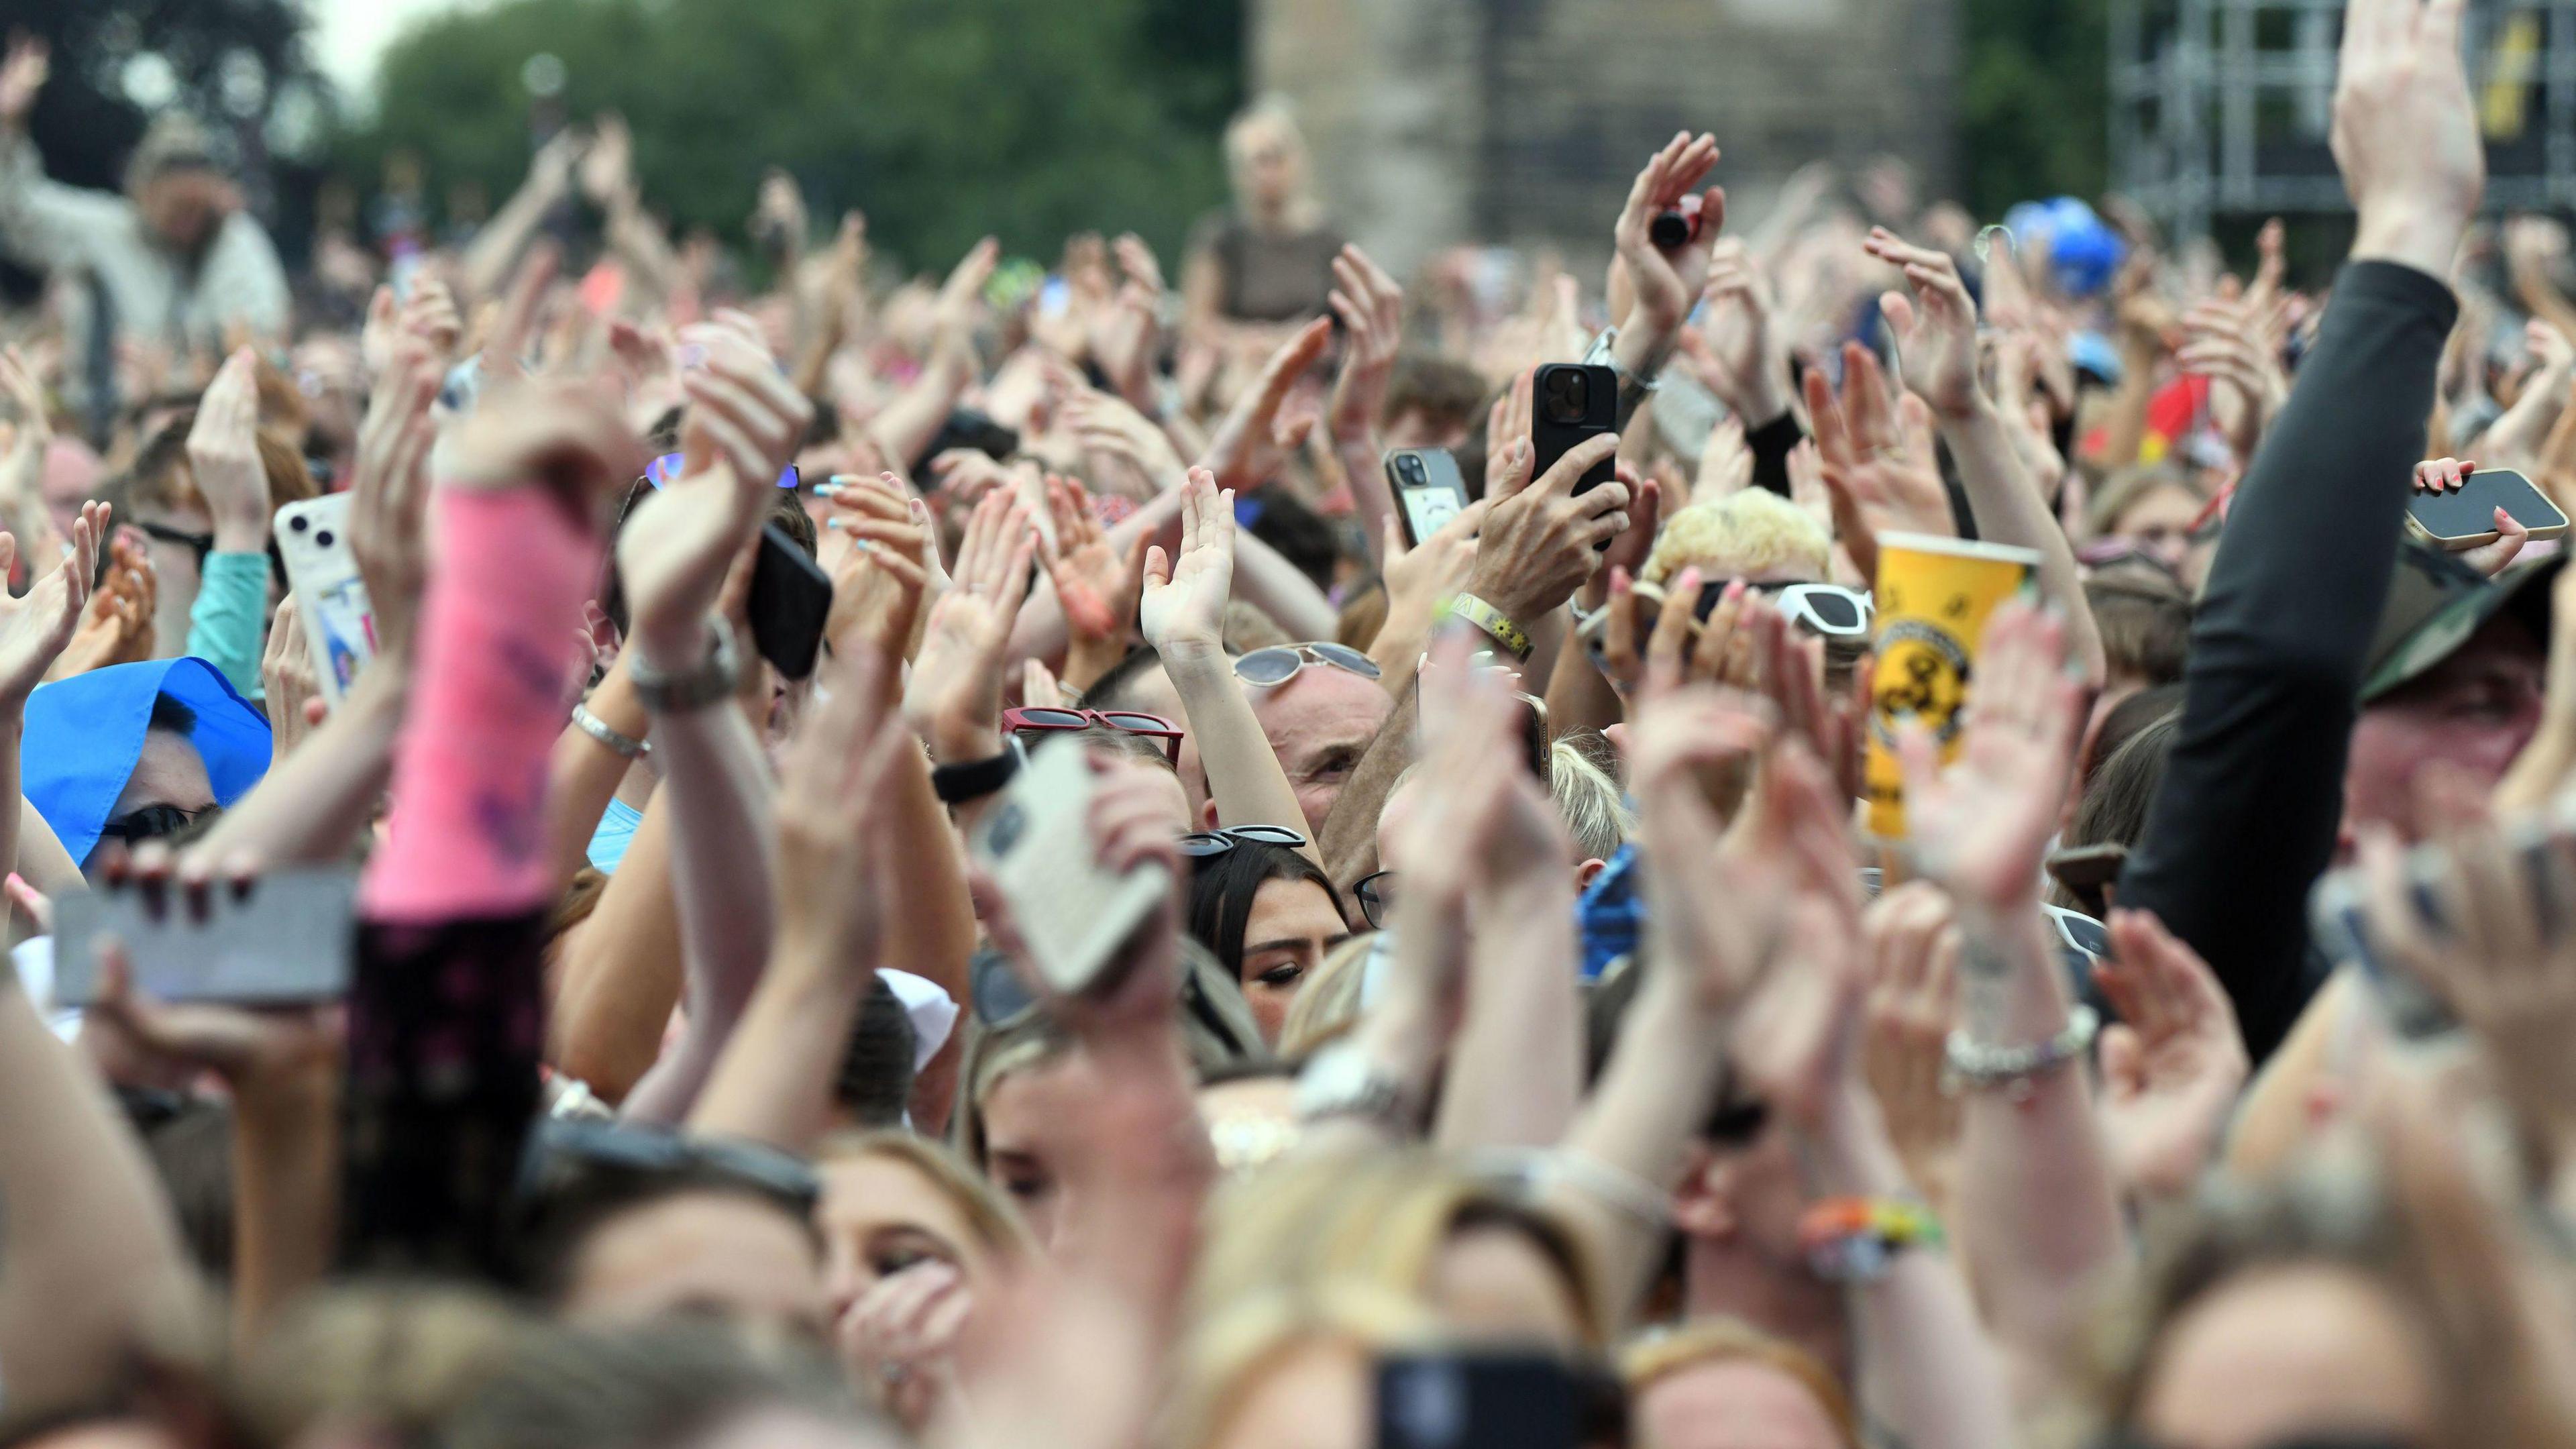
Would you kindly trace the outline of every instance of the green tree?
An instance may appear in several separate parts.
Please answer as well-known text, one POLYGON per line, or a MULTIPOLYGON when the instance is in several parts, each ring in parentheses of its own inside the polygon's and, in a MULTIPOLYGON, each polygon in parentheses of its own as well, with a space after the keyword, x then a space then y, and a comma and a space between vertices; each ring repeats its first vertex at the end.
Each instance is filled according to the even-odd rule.
POLYGON ((2108 174, 2108 0, 1962 0, 1963 60, 1960 93, 1960 133, 1969 202, 1980 216, 1995 217, 2016 201, 2066 194, 2090 198, 2103 190, 2108 174))
POLYGON ((440 16, 399 39, 383 63, 376 121, 342 147, 344 172, 363 189, 396 147, 421 156, 434 198, 455 180, 476 180, 497 200, 518 184, 529 152, 529 101, 519 77, 528 56, 551 52, 566 65, 565 111, 576 118, 616 109, 630 122, 648 204, 680 226, 704 226, 737 241, 764 166, 783 166, 802 183, 820 229, 843 207, 864 208, 877 243, 918 267, 941 267, 990 230, 1012 250, 1048 255, 1070 230, 1139 229, 1169 257, 1192 219, 1223 194, 1216 132, 1243 92, 1239 0, 608 0, 516 0, 488 10, 440 16))

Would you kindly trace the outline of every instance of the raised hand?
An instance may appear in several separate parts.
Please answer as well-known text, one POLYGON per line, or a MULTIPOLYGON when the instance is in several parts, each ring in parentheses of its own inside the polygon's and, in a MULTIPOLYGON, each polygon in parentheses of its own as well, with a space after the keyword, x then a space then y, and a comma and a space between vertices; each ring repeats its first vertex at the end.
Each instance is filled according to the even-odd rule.
POLYGON ((1901 270, 1913 291, 1913 299, 1895 291, 1883 295, 1880 302, 1905 358, 1905 379, 1910 390, 1944 419, 1963 419, 1987 405, 1980 381, 1976 306, 1958 273, 1955 261, 1945 253, 1909 245, 1885 228, 1874 228, 1864 245, 1869 254, 1901 270))
POLYGON ((2186 373, 2208 377, 2215 384, 2211 408, 2241 462, 2249 462, 2267 426, 2288 398, 2288 381, 2272 351, 2265 344, 2259 324, 2247 306, 2212 300, 2193 307, 2182 319, 2184 343, 2176 360, 2186 373))
POLYGON ((904 703, 907 720, 941 762, 964 763, 987 759, 999 752, 1003 680, 1010 633, 1029 585, 1030 565, 1037 546, 1026 506, 1006 492, 991 492, 978 503, 966 527, 949 587, 930 612, 904 703))
POLYGON ((1836 535, 1865 577, 1875 577, 1878 535, 1902 530, 1948 537, 1956 531, 1948 497, 1934 458, 1930 409, 1918 399, 1892 400, 1876 357, 1858 343, 1845 343, 1843 388, 1839 402, 1819 367, 1807 371, 1804 386, 1826 487, 1832 498, 1836 535))
POLYGON ((1116 394, 1134 405, 1145 405, 1151 397, 1153 366, 1164 287, 1160 266, 1148 244, 1131 232, 1118 237, 1113 249, 1124 277, 1112 303, 1095 318, 1091 344, 1092 355, 1116 394))
POLYGON ((1088 453, 1119 460, 1133 468, 1154 492, 1167 492, 1182 485, 1188 467, 1166 433, 1123 398, 1088 390, 1069 399, 1062 414, 1088 453))
POLYGON ((2112 1167, 2132 1194, 2173 1199, 2188 1194, 2211 1160, 2251 1066, 2230 1000, 2207 964, 2148 911, 2114 911, 2107 922, 2114 954, 2096 965, 2095 979, 2122 1021, 2102 1029, 2099 1047, 2103 1092, 2099 1110, 2112 1167))
POLYGON ((157 573, 147 548, 126 531, 110 534, 110 561, 103 581, 94 592, 89 607, 69 643, 48 672, 48 679, 60 679, 112 664, 143 662, 153 657, 156 639, 157 573))
POLYGON ((272 728, 272 763, 283 760, 322 719, 317 677, 300 621, 300 600, 291 592, 282 598, 273 614, 259 667, 265 694, 261 703, 272 728))
POLYGON ((893 657, 909 658, 915 651, 935 548, 927 515, 890 472, 871 479, 838 479, 815 490, 836 510, 825 522, 817 558, 835 586, 825 632, 837 652, 864 642, 893 657))
POLYGON ((1296 382, 1323 356, 1331 337, 1330 320, 1318 317, 1290 337, 1273 352, 1255 383, 1239 397, 1210 440, 1201 464, 1222 488, 1247 491, 1267 481, 1287 455, 1302 443, 1314 420, 1281 419, 1281 410, 1296 382))
POLYGON ((1986 629, 1957 760, 1943 770, 1933 738, 1918 722, 1900 726, 1897 749, 1903 768, 1908 836, 1921 874, 1943 885, 1963 903, 1999 915, 2034 905, 2040 893, 2042 856, 2059 820, 2081 723, 2083 684, 2066 670, 2065 625, 2021 599, 1998 606, 1986 629))
POLYGON ((972 1291, 956 1266, 933 1258, 876 1280, 840 1317, 834 1333, 845 1365, 855 1382, 876 1386, 885 1410, 915 1434, 958 1403, 958 1346, 975 1307, 972 1291))
POLYGON ((1702 299, 1701 345, 1691 349, 1703 381, 1745 428, 1757 428, 1790 412, 1789 368, 1775 319, 1777 303, 1764 268, 1739 238, 1720 239, 1712 252, 1702 299))
POLYGON ((5 59, 0 61, 0 130, 20 130, 49 76, 49 44, 42 38, 19 31, 11 35, 5 59))
POLYGON ((380 373, 358 436, 351 478, 350 545, 374 615, 380 654, 400 653, 409 647, 428 573, 426 511, 429 488, 428 463, 438 430, 430 412, 440 385, 440 367, 432 355, 411 344, 398 348, 389 366, 380 373))
POLYGON ((1222 649, 1223 614, 1230 598, 1236 527, 1233 490, 1219 490, 1209 468, 1192 468, 1184 491, 1180 551, 1176 559, 1167 557, 1159 545, 1151 547, 1146 554, 1140 607, 1142 627, 1147 642, 1166 655, 1202 656, 1222 649))
POLYGON ((1471 591, 1524 627, 1565 603, 1600 568, 1600 550, 1632 525, 1630 487, 1616 480, 1577 496, 1574 489, 1584 472, 1616 452, 1616 435, 1590 437, 1566 453, 1544 476, 1532 480, 1535 451, 1525 438, 1507 444, 1497 484, 1486 495, 1491 504, 1479 540, 1471 591))
MULTIPOLYGON (((0 598, 0 713, 13 718, 22 713, 27 698, 71 640, 89 598, 99 540, 112 520, 109 504, 86 502, 73 526, 70 555, 17 599, 0 598)), ((0 578, 5 578, 15 564, 15 538, 0 532, 0 578)))
POLYGON ((662 669, 683 668, 703 655, 707 617, 730 565, 757 528, 778 476, 805 432, 813 405, 797 393, 766 352, 735 327, 708 325, 690 329, 689 340, 706 348, 706 363, 685 379, 691 410, 682 432, 683 474, 640 507, 637 517, 619 536, 618 564, 629 605, 631 642, 662 669))
POLYGON ((2485 181, 2484 155, 2461 52, 2461 22, 2466 0, 2353 0, 2346 13, 2334 100, 2330 145, 2358 216, 2352 257, 2397 261, 2446 279, 2458 240, 2480 203, 2485 181))
POLYGON ((913 747, 891 698, 900 664, 864 643, 836 656, 819 702, 805 712, 781 762, 776 808, 779 850, 775 889, 780 952, 804 946, 858 970, 873 968, 893 904, 888 898, 887 832, 874 828, 892 811, 888 799, 903 751, 913 747))
POLYGON ((953 269, 942 285, 933 308, 934 336, 939 347, 971 362, 974 328, 983 311, 983 293, 998 264, 1000 252, 999 240, 988 236, 975 244, 953 269))
POLYGON ((1147 539, 1142 533, 1124 551, 1113 545, 1093 508, 1093 499, 1080 482, 1049 474, 1043 479, 1054 536, 1050 544, 1042 540, 1041 554, 1075 644, 1122 650, 1138 608, 1147 539))
POLYGON ((1531 441, 1534 404, 1534 368, 1521 369, 1488 410, 1486 438, 1484 498, 1498 498, 1514 459, 1513 445, 1531 441))
POLYGON ((1960 1101, 1944 1087, 1946 1042, 1956 1022, 1960 942, 1949 897, 1928 882, 1914 880, 1882 895, 1863 914, 1863 931, 1870 976, 1862 1049, 1864 1069, 1908 1176, 1937 1211, 1946 1211, 1955 1179, 1961 1123, 1960 1101))
POLYGON ((1720 153, 1712 137, 1678 132, 1637 174, 1613 231, 1616 251, 1626 268, 1635 299, 1632 312, 1622 325, 1661 333, 1669 345, 1705 281, 1713 243, 1724 226, 1725 196, 1723 188, 1709 187, 1702 199, 1702 223, 1698 238, 1667 253, 1655 246, 1650 233, 1655 216, 1680 204, 1715 167, 1720 153))
POLYGON ((257 358, 252 350, 245 346, 231 353, 201 397, 186 446, 192 474, 212 516, 217 551, 255 553, 266 549, 271 525, 270 491, 258 447, 257 358))
POLYGON ((1345 446, 1374 446, 1377 425, 1401 343, 1404 295, 1401 286, 1356 245, 1346 245, 1331 264, 1335 283, 1327 302, 1346 328, 1344 363, 1326 416, 1335 439, 1345 446))
POLYGON ((595 119, 590 145, 583 154, 577 169, 582 193, 601 207, 611 207, 632 199, 636 187, 632 173, 632 142, 630 130, 621 115, 611 112, 595 119))

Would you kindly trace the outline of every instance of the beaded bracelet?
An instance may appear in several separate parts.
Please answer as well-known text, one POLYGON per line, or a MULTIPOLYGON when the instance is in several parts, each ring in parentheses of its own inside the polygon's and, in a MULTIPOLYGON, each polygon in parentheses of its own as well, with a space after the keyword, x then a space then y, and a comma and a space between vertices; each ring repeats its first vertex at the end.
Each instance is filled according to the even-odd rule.
POLYGON ((1898 1199, 1850 1197, 1824 1200, 1808 1210, 1799 1221, 1799 1242, 1814 1272, 1832 1282, 1866 1282, 1882 1276, 1896 1253, 1908 1247, 1941 1247, 1946 1239, 1940 1224, 1928 1208, 1920 1203, 1898 1199))

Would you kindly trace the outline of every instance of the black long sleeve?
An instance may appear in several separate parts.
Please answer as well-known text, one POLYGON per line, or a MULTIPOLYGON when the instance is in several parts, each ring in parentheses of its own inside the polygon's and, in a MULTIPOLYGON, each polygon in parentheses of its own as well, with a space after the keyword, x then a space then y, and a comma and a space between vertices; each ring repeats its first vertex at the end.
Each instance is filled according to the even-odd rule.
POLYGON ((1754 460, 1752 486, 1772 492, 1784 498, 1792 497, 1788 459, 1806 435, 1791 410, 1766 423, 1749 429, 1746 441, 1754 460))
POLYGON ((2346 757, 2368 655, 2400 542, 2412 466, 2421 456, 2439 359, 2458 307, 2444 283, 2402 264, 2357 261, 2342 271, 2315 346, 2234 502, 2193 630, 2180 729, 2141 839, 2118 886, 2121 905, 2150 909, 2209 962, 2231 995, 2251 1051, 2260 1060, 2286 1035, 2315 986, 2306 925, 2306 895, 2331 861, 2342 811, 2346 757))

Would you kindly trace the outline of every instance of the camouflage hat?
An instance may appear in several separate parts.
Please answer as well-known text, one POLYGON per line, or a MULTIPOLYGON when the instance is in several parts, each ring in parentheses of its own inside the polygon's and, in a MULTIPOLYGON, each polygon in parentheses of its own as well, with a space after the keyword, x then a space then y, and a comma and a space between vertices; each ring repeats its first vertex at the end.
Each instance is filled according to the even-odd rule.
POLYGON ((2547 641, 2552 620, 2548 582, 2566 562, 2565 554, 2512 568, 2491 581, 2454 556, 2410 540, 2401 546, 2386 603, 2372 645, 2360 698, 2367 705, 2426 673, 2461 647, 2490 620, 2509 611, 2518 612, 2539 639, 2547 641))

